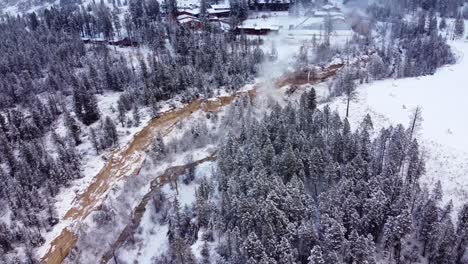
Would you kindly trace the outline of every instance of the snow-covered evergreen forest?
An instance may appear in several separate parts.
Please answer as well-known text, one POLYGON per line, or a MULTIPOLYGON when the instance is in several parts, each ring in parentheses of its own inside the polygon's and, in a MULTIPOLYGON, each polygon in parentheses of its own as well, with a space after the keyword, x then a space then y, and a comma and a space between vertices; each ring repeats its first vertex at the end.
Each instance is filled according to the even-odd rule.
MULTIPOLYGON (((468 204, 456 207, 444 199, 441 182, 429 187, 419 181, 426 173, 425 156, 418 139, 424 109, 415 108, 407 125, 377 126, 370 116, 351 124, 359 86, 381 80, 435 75, 441 67, 457 63, 458 56, 449 43, 464 39, 468 5, 464 0, 407 0, 349 1, 302 0, 290 3, 289 16, 298 16, 301 11, 328 5, 345 10, 350 37, 338 43, 335 25, 329 13, 323 20, 319 35, 313 33, 295 44, 283 44, 281 30, 273 40, 250 35, 236 29, 257 12, 247 0, 229 0, 230 14, 220 23, 209 14, 208 7, 219 1, 200 0, 197 27, 179 22, 180 4, 177 0, 75 1, 0 1, 0 82, 0 263, 255 263, 315 264, 336 263, 468 263, 468 204), (106 183, 106 188, 94 202, 85 192, 111 162, 125 155, 139 167, 136 173, 106 183), (84 195, 93 208, 78 217, 69 216, 84 195), (342 97, 346 110, 342 115, 326 104, 342 97), (65 229, 74 234, 65 246, 58 243, 65 229), (202 178, 197 171, 208 159, 210 169, 202 178), (281 69, 280 81, 268 72, 272 69, 281 69), (289 49, 296 52, 285 61, 281 54, 289 49), (168 180, 152 181, 171 171, 168 180), (179 178, 175 177, 176 166, 184 167, 179 178), (137 141, 147 136, 150 148, 137 141), (142 236, 150 222, 152 235, 142 236), (359 10, 346 7, 365 3, 359 10), (312 86, 322 82, 320 92, 312 86), (137 150, 132 143, 144 146, 137 150), (149 260, 139 260, 142 254, 149 260)), ((114 169, 109 175, 121 173, 122 169, 114 169)))

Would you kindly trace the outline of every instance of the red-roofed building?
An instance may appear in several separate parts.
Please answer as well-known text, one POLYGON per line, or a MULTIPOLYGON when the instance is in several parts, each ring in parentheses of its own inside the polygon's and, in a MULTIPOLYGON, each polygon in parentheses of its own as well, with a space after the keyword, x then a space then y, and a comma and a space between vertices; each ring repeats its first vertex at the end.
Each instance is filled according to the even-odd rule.
POLYGON ((203 26, 201 22, 197 17, 185 14, 184 14, 177 16, 177 20, 179 24, 196 30, 200 30, 202 27, 203 26))

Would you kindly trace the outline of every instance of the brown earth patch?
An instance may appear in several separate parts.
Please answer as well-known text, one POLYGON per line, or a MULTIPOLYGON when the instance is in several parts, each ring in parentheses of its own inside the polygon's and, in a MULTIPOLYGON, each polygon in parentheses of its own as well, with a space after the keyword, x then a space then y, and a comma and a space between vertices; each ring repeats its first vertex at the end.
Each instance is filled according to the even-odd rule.
POLYGON ((340 70, 345 64, 335 64, 326 68, 320 72, 315 74, 315 76, 310 76, 308 71, 299 71, 288 74, 277 80, 275 84, 279 88, 283 87, 287 85, 295 85, 314 84, 322 82, 326 80, 331 77, 335 76, 338 70, 340 70))

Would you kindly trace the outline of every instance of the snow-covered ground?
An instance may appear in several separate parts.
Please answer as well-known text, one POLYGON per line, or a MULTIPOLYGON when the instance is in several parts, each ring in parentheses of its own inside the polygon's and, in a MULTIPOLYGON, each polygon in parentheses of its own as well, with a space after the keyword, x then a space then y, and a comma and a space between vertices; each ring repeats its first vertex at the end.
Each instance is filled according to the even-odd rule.
MULTIPOLYGON (((152 203, 148 203, 146 210, 141 220, 139 230, 135 236, 135 240, 142 242, 135 245, 129 246, 129 245, 119 250, 118 255, 120 259, 124 259, 128 263, 140 263, 145 264, 154 263, 153 258, 165 253, 169 247, 167 235, 168 229, 168 224, 159 224, 157 218, 157 213, 154 212, 154 207, 152 203)), ((181 208, 192 205, 195 201, 195 193, 200 181, 204 177, 209 178, 212 174, 212 170, 215 162, 208 161, 197 166, 195 172, 195 180, 188 185, 184 184, 180 181, 178 185, 178 194, 176 191, 170 184, 165 184, 162 188, 162 192, 165 194, 169 201, 171 201, 177 196, 181 208)), ((201 251, 201 238, 198 244, 192 246, 195 252, 201 251)))
POLYGON ((261 27, 259 28, 268 27, 278 27, 279 29, 288 30, 291 26, 291 28, 295 28, 300 25, 304 26, 308 26, 315 25, 318 30, 320 23, 321 25, 324 19, 319 17, 297 16, 290 16, 287 11, 273 11, 269 12, 256 12, 252 14, 249 18, 242 23, 243 26, 248 27, 261 27))
MULTIPOLYGON (((269 12, 254 12, 244 21, 243 21, 241 26, 247 28, 266 28, 277 29, 281 33, 285 33, 293 35, 309 35, 309 39, 314 34, 318 35, 323 34, 325 17, 317 17, 309 14, 307 15, 291 15, 286 11, 271 11, 269 12)), ((344 14, 340 13, 336 13, 343 19, 334 20, 334 29, 338 31, 345 31, 350 30, 350 26, 344 21, 344 14)))
MULTIPOLYGON (((379 81, 359 86, 357 99, 351 104, 350 113, 350 122, 356 126, 368 112, 371 116, 376 129, 393 124, 401 123, 408 126, 412 110, 417 106, 422 107, 423 122, 418 137, 426 156, 426 174, 421 180, 431 188, 440 179, 444 193, 444 202, 453 201, 455 210, 459 209, 468 199, 468 141, 466 137, 468 133, 467 113, 468 91, 466 84, 468 84, 468 42, 463 40, 449 42, 458 59, 456 64, 443 67, 437 71, 434 75, 421 77, 379 81)), ((331 109, 336 109, 344 116, 346 104, 343 98, 338 98, 331 103, 331 109)))
MULTIPOLYGON (((76 198, 85 191, 88 186, 94 181, 94 178, 104 166, 107 158, 113 150, 107 150, 102 153, 97 154, 91 144, 89 137, 89 131, 83 129, 82 133, 84 138, 83 143, 77 146, 77 150, 81 157, 82 171, 83 177, 70 183, 71 188, 62 187, 59 193, 55 198, 55 206, 58 218, 61 221, 49 231, 42 234, 45 240, 44 244, 36 249, 37 256, 43 256, 49 248, 51 241, 59 235, 63 228, 69 225, 71 221, 64 218, 65 214, 72 208, 75 203, 76 198)), ((135 134, 148 124, 151 119, 148 108, 140 109, 141 122, 139 126, 123 127, 117 123, 117 102, 121 93, 113 92, 107 92, 97 96, 98 106, 103 119, 108 116, 115 120, 117 129, 119 136, 119 147, 125 147, 131 141, 135 134)), ((55 130, 60 136, 65 137, 67 133, 63 123, 63 118, 61 118, 55 128, 55 130)), ((99 121, 90 126, 95 128, 100 125, 99 121)), ((131 118, 131 111, 126 115, 131 118)), ((167 108, 167 104, 164 104, 164 109, 167 108)))

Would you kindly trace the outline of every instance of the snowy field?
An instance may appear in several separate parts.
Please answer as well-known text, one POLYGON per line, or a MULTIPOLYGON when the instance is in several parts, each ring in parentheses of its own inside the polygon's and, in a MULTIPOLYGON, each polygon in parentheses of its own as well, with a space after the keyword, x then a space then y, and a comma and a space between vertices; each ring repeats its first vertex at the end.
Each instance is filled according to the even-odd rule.
MULTIPOLYGON (((323 24, 324 22, 324 17, 316 17, 309 15, 296 15, 298 16, 291 15, 286 11, 273 11, 269 12, 253 12, 242 24, 243 27, 276 28, 280 31, 310 30, 314 30, 318 32, 319 30, 324 28, 323 24)), ((335 29, 346 30, 350 30, 349 26, 346 26, 344 22, 342 23, 335 22, 335 29)), ((345 15, 340 13, 343 18, 345 15)))
POLYGON ((280 29, 287 30, 291 27, 306 26, 314 25, 318 28, 323 22, 323 18, 316 17, 298 16, 290 16, 287 11, 273 11, 269 12, 258 12, 251 14, 248 19, 241 24, 246 27, 277 27, 280 29))
MULTIPOLYGON (((466 71, 468 67, 468 43, 464 40, 450 42, 450 44, 458 60, 456 64, 443 67, 432 76, 427 76, 394 80, 379 81, 359 86, 358 91, 358 98, 351 104, 350 113, 350 122, 356 126, 368 112, 371 116, 376 130, 389 125, 401 124, 408 126, 412 110, 417 106, 422 107, 423 122, 418 137, 426 156, 426 174, 421 180, 431 189, 438 180, 441 181, 444 193, 444 202, 453 201, 455 210, 459 209, 468 199, 468 138, 468 129, 466 104, 468 100, 468 75, 466 71)), ((331 108, 336 109, 344 116, 346 104, 344 99, 338 98, 331 103, 331 108)))

